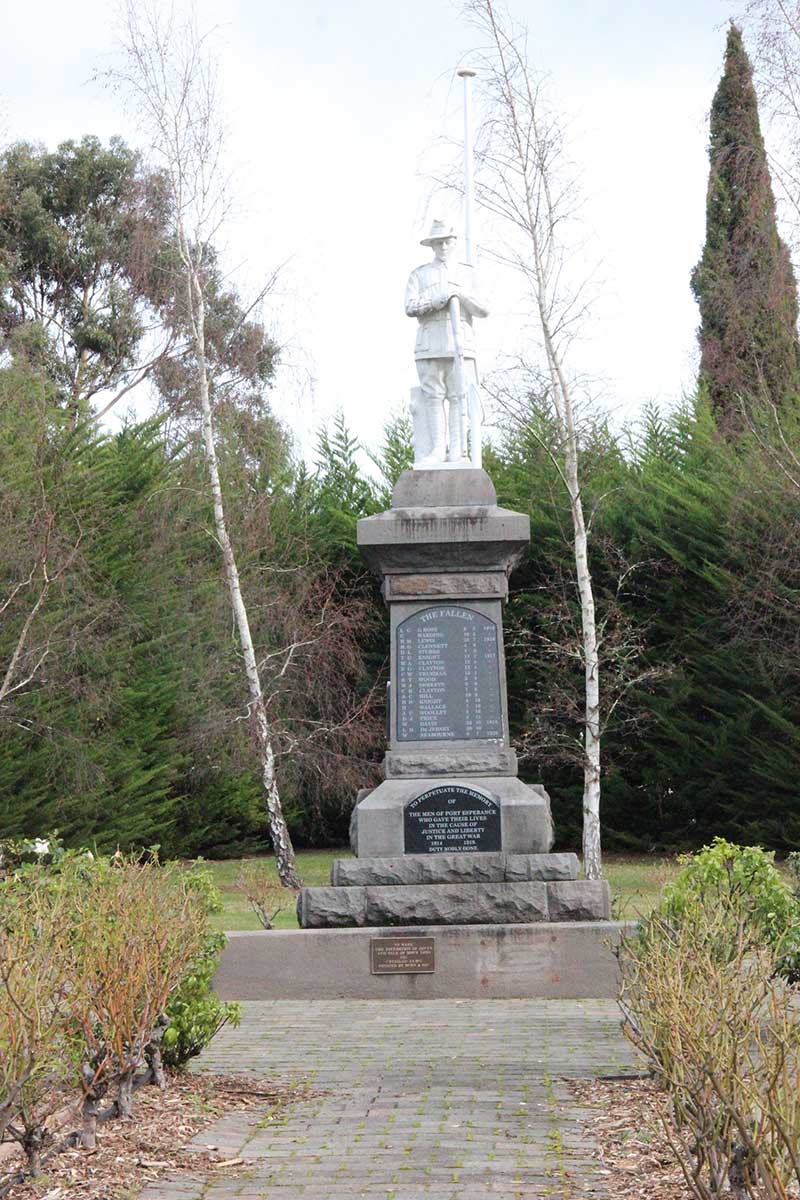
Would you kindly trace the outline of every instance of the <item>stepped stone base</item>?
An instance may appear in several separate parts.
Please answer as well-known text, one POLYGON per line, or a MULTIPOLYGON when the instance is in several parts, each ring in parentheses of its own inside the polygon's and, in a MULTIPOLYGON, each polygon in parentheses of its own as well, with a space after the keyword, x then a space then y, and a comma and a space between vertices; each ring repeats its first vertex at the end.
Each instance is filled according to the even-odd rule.
POLYGON ((298 899, 298 922, 303 929, 353 926, 515 924, 548 921, 610 920, 610 890, 606 881, 566 880, 548 882, 547 881, 445 883, 391 886, 343 886, 304 888, 298 899))
POLYGON ((482 853, 412 854, 385 858, 347 859, 334 860, 331 870, 331 885, 335 887, 385 886, 428 884, 577 880, 579 869, 578 857, 573 853, 528 854, 499 853, 482 853))

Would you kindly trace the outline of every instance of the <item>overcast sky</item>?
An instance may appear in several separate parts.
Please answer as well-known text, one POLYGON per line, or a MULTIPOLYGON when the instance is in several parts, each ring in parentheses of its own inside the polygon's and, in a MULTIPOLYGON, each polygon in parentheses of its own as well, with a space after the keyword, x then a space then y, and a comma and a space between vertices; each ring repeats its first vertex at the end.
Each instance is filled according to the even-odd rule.
MULTIPOLYGON (((285 261, 280 287, 265 312, 286 350, 272 402, 308 454, 317 425, 340 408, 365 443, 377 444, 387 413, 400 408, 413 382, 414 324, 402 312, 408 271, 427 257, 418 242, 430 217, 429 184, 421 173, 424 156, 440 135, 458 132, 460 95, 452 74, 476 39, 449 0, 200 0, 197 7, 201 27, 218 26, 231 164, 237 183, 237 210, 227 235, 226 256, 245 294, 285 261)), ((512 14, 529 26, 535 62, 550 73, 558 106, 569 118, 570 154, 582 174, 584 255, 601 286, 577 359, 617 419, 633 418, 648 399, 671 405, 694 383, 697 313, 688 287, 703 240, 708 110, 722 64, 729 4, 713 0, 511 0, 512 14)), ((90 80, 113 47, 113 4, 103 0, 40 0, 6 10, 0 65, 0 99, 4 140, 38 140, 49 146, 90 132, 106 139, 116 132, 136 143, 136 133, 115 99, 90 80)), ((488 370, 499 353, 516 350, 518 294, 508 285, 492 296, 492 317, 480 326, 482 364, 488 370)))

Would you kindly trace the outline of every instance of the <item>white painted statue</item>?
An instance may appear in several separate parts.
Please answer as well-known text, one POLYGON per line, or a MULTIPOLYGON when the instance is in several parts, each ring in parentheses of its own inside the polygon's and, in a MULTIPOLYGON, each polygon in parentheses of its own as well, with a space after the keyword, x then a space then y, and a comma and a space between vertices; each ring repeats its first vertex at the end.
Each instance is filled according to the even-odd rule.
POLYGON ((405 305, 407 315, 418 319, 415 357, 420 386, 411 390, 415 469, 467 466, 468 457, 473 466, 480 466, 480 405, 475 357, 473 317, 487 317, 489 308, 474 293, 473 268, 455 262, 456 236, 451 226, 435 219, 430 233, 420 244, 432 247, 434 259, 412 271, 407 285, 405 305), (467 408, 470 420, 470 455, 467 454, 467 408))

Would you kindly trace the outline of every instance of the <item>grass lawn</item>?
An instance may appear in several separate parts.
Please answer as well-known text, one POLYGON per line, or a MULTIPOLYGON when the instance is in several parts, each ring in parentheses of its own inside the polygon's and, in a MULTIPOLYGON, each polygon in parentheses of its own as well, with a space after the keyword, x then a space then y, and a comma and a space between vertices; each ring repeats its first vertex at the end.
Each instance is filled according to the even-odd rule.
MULTIPOLYGON (((604 860, 604 871, 611 885, 615 917, 632 918, 648 912, 653 907, 664 884, 672 878, 678 869, 675 859, 645 855, 607 854, 604 860)), ((225 930, 253 930, 261 927, 244 896, 236 891, 235 882, 241 859, 208 863, 223 897, 224 909, 215 919, 216 927, 225 930)), ((333 859, 348 856, 348 852, 341 850, 303 851, 298 853, 298 867, 304 881, 308 886, 328 884, 330 880, 330 867, 333 859)), ((287 906, 275 919, 275 928, 297 928, 294 897, 287 892, 287 906)), ((267 856, 262 859, 265 871, 277 882, 273 857, 267 856)))

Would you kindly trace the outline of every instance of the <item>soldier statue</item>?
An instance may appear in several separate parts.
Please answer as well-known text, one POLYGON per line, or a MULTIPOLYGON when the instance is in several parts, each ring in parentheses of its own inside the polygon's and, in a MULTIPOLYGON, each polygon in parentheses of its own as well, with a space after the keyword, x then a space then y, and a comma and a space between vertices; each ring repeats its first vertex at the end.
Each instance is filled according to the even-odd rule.
MULTIPOLYGON (((473 318, 488 316, 488 306, 473 294, 472 268, 454 262, 456 235, 452 227, 441 220, 434 220, 429 236, 421 240, 421 245, 432 247, 434 259, 411 272, 406 291, 405 306, 407 315, 419 321, 414 354, 420 387, 412 389, 411 409, 414 433, 415 469, 463 465, 467 456, 465 410, 470 392, 474 396, 473 411, 479 410, 473 326, 473 318)), ((472 439, 480 436, 475 417, 472 429, 472 439)))

